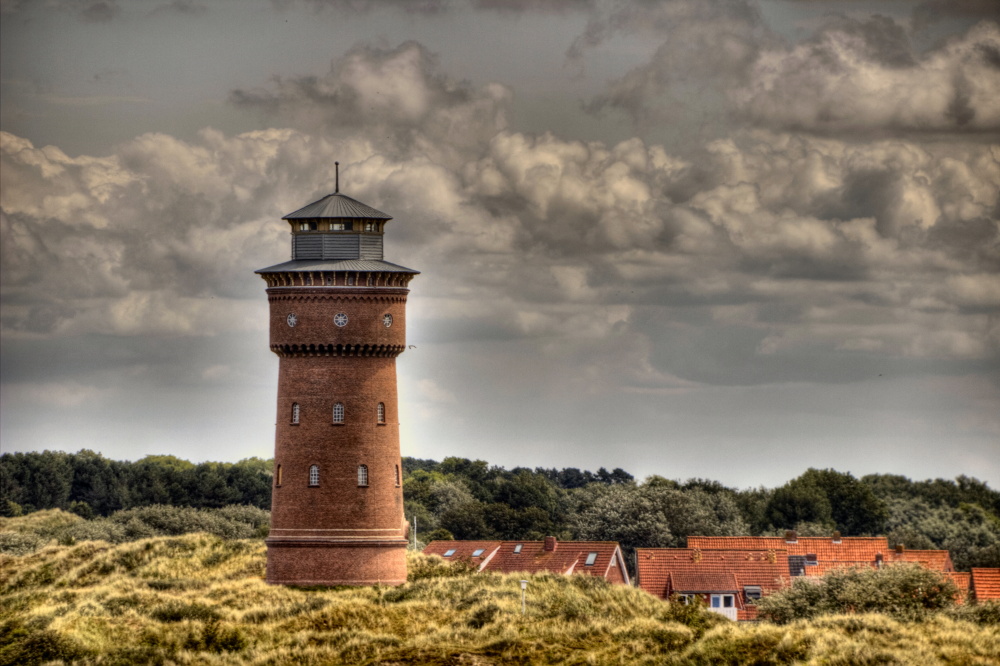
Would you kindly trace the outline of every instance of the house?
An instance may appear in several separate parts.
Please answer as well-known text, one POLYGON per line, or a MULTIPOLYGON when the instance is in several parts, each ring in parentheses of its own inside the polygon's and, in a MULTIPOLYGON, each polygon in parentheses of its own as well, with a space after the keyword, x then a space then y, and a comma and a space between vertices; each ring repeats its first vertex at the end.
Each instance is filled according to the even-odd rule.
POLYGON ((996 600, 1000 600, 1000 568, 972 568, 971 573, 971 583, 973 596, 977 602, 996 600))
POLYGON ((955 571, 949 553, 945 550, 907 550, 901 546, 891 550, 886 537, 842 537, 835 533, 832 537, 798 537, 794 531, 788 531, 785 536, 739 537, 717 537, 689 536, 687 542, 688 548, 711 549, 765 550, 787 550, 790 576, 821 576, 833 569, 848 567, 880 567, 888 563, 917 563, 935 571, 946 572, 955 571))
POLYGON ((449 561, 468 561, 479 571, 510 573, 520 572, 529 573, 550 572, 562 574, 581 574, 601 577, 613 583, 629 585, 630 580, 618 542, 559 541, 551 536, 542 541, 433 541, 425 547, 423 553, 438 555, 449 561))
POLYGON ((787 551, 778 549, 727 549, 705 550, 690 547, 685 549, 645 548, 637 549, 637 587, 664 600, 676 595, 687 602, 699 598, 713 611, 735 620, 748 620, 756 618, 755 600, 787 585, 789 581, 789 565, 787 551))
POLYGON ((437 555, 449 562, 465 562, 472 566, 478 571, 482 571, 484 567, 497 552, 502 542, 498 540, 467 541, 449 540, 435 540, 426 545, 422 552, 428 555, 437 555))

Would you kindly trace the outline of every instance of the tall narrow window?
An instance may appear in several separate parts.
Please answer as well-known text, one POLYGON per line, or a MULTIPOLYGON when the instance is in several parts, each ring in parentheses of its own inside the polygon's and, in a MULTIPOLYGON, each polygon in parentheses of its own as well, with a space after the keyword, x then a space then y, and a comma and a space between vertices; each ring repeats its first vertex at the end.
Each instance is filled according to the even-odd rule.
POLYGON ((298 403, 293 403, 291 413, 291 424, 298 424, 300 421, 300 407, 298 403))
POLYGON ((385 403, 379 402, 377 406, 377 421, 380 425, 385 423, 385 403))
POLYGON ((336 403, 333 408, 333 423, 343 423, 345 411, 343 403, 336 403))
POLYGON ((319 465, 312 465, 309 469, 309 486, 314 487, 319 486, 319 465))
POLYGON ((365 465, 358 465, 358 486, 360 487, 364 486, 364 487, 368 486, 368 467, 365 465))
POLYGON ((399 465, 395 465, 395 486, 400 488, 401 484, 400 471, 399 465))
POLYGON ((275 476, 275 486, 280 487, 282 483, 282 465, 276 465, 275 476))
POLYGON ((354 285, 355 283, 355 278, 353 275, 349 275, 347 279, 347 284, 350 285, 354 285))

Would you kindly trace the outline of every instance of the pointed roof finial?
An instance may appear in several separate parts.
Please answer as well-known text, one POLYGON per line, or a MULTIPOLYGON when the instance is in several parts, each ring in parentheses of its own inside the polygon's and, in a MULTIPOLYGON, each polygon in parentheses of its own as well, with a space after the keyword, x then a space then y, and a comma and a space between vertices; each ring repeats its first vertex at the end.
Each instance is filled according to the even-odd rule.
POLYGON ((339 161, 335 161, 335 175, 336 173, 335 182, 335 193, 339 193, 339 161))

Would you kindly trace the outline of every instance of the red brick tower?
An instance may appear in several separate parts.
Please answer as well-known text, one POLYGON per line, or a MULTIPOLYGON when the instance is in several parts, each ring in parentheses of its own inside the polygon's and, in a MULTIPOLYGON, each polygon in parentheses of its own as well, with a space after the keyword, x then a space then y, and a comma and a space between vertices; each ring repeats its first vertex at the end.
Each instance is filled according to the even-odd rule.
POLYGON ((395 360, 405 348, 405 307, 409 282, 417 272, 382 260, 383 227, 392 217, 339 193, 339 190, 286 216, 292 231, 292 261, 256 271, 266 280, 270 312, 270 348, 279 358, 274 484, 270 532, 267 541, 267 582, 278 584, 317 585, 402 584, 406 579, 406 525, 403 512, 395 360))

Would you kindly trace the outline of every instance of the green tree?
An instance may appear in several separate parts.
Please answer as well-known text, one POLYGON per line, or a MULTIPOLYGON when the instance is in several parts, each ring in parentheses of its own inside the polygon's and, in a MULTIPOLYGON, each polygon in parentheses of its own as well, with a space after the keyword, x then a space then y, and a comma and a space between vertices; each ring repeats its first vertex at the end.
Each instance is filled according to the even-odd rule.
POLYGON ((885 528, 888 512, 885 502, 878 498, 867 485, 857 480, 850 473, 842 473, 831 469, 821 470, 811 468, 802 475, 774 491, 765 510, 765 515, 772 527, 779 529, 791 528, 799 523, 818 523, 839 531, 845 535, 868 535, 881 533, 885 528))

